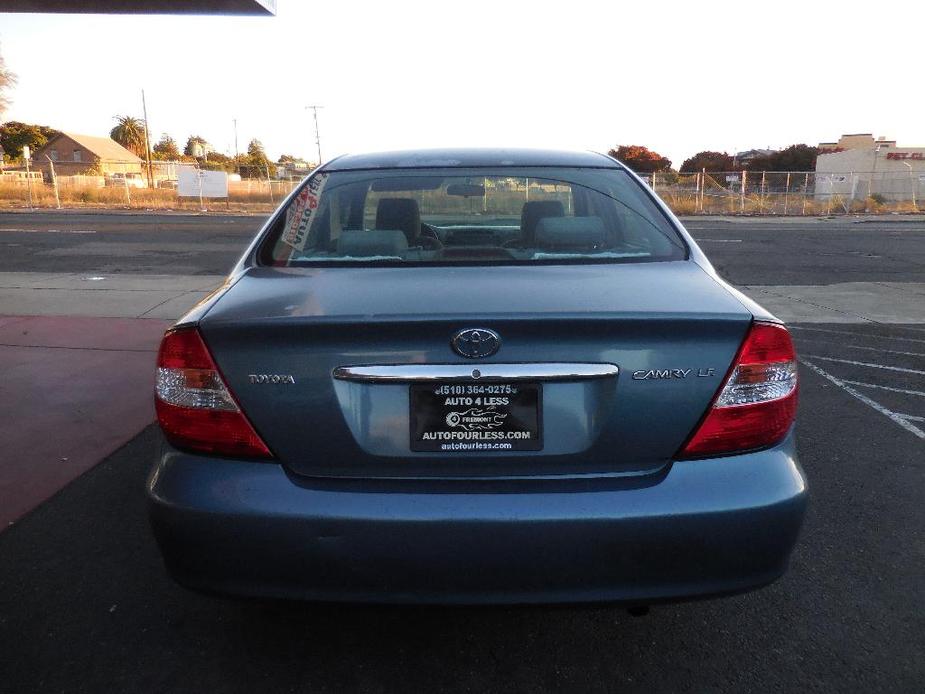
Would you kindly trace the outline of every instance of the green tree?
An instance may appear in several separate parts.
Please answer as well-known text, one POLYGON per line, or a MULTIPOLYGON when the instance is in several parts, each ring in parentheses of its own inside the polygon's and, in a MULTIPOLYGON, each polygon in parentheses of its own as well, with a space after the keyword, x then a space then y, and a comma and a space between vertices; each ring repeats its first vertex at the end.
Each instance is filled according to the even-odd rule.
POLYGON ((762 157, 757 157, 750 162, 748 168, 752 171, 814 171, 816 160, 820 148, 803 144, 794 144, 784 149, 762 157))
POLYGON ((276 176, 276 165, 269 160, 262 144, 258 139, 253 138, 248 145, 247 153, 243 158, 243 162, 240 164, 239 169, 242 176, 252 178, 264 178, 268 176, 272 178, 276 176))
POLYGON ((114 116, 117 124, 110 132, 110 137, 118 143, 135 154, 140 157, 145 157, 146 153, 145 148, 145 124, 143 120, 130 116, 127 115, 123 116, 114 116))
POLYGON ((701 151, 684 161, 680 168, 681 173, 699 172, 703 170, 714 172, 733 171, 733 157, 726 152, 706 151, 701 151))
POLYGON ((202 157, 202 151, 210 149, 208 143, 203 137, 196 135, 191 135, 188 139, 184 148, 183 154, 187 156, 196 157, 202 157))
POLYGON ((199 160, 201 167, 210 170, 221 170, 231 172, 235 172, 235 162, 234 158, 218 152, 210 151, 207 156, 199 160))
POLYGON ((168 133, 163 133, 161 138, 153 147, 153 157, 158 160, 175 161, 179 159, 180 153, 176 142, 168 133))
POLYGON ((254 138, 249 142, 246 154, 256 160, 260 160, 267 161, 267 156, 264 148, 262 144, 258 139, 254 138))
POLYGON ((0 54, 0 117, 9 108, 10 100, 8 94, 17 81, 16 75, 6 67, 3 57, 0 54))
POLYGON ((30 124, 16 121, 10 121, 0 126, 0 144, 8 157, 16 159, 22 156, 23 146, 28 145, 33 151, 43 146, 59 132, 47 126, 30 124))
POLYGON ((622 145, 608 151, 609 155, 619 160, 636 173, 649 173, 667 171, 671 166, 671 161, 665 157, 643 146, 635 145, 622 145))

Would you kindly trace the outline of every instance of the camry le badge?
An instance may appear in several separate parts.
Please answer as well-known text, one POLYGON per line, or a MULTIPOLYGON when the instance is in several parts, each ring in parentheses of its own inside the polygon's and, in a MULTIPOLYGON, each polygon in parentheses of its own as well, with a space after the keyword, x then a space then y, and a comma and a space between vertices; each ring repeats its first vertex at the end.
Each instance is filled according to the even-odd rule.
MULTIPOLYGON (((691 368, 682 369, 674 368, 672 369, 659 369, 637 370, 632 373, 633 380, 649 380, 680 379, 686 378, 694 372, 691 368)), ((699 368, 695 374, 697 378, 712 377, 716 375, 714 368, 699 368)))
POLYGON ((481 358, 488 357, 496 353, 501 345, 501 339, 498 333, 493 330, 482 328, 464 329, 455 334, 451 341, 451 346, 459 355, 469 358, 481 358))

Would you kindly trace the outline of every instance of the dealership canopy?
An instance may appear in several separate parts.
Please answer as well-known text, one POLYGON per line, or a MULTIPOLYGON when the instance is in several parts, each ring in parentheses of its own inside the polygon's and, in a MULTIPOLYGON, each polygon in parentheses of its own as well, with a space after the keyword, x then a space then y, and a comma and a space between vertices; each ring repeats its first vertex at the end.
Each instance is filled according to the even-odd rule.
POLYGON ((75 2, 71 0, 0 0, 0 12, 59 13, 168 14, 214 14, 237 15, 275 15, 277 2, 273 0, 88 0, 84 2, 75 2))

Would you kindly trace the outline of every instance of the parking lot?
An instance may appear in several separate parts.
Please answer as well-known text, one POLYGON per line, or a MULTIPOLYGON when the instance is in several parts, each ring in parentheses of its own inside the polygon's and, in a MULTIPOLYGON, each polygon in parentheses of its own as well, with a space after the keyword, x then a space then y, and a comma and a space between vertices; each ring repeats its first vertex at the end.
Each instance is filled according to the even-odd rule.
MULTIPOLYGON (((811 508, 788 575, 764 590, 727 599, 654 606, 647 617, 632 617, 617 607, 415 608, 316 605, 273 601, 236 600, 192 594, 168 580, 146 524, 143 486, 160 434, 131 398, 46 432, 48 456, 86 458, 86 463, 61 478, 50 467, 36 503, 72 478, 72 482, 28 513, 28 502, 0 537, 0 692, 200 691, 691 691, 920 691, 925 680, 925 503, 925 222, 917 220, 730 220, 697 218, 687 225, 724 276, 791 322, 802 366, 798 450, 811 487, 811 508), (97 436, 71 441, 69 431, 123 431, 104 446, 97 436)), ((55 388, 65 381, 69 362, 90 352, 108 357, 79 367, 107 372, 130 362, 135 371, 105 384, 111 395, 144 379, 154 337, 182 303, 195 301, 228 268, 262 220, 254 217, 34 214, 0 214, 0 316, 10 316, 6 334, 0 318, 0 364, 7 373, 1 428, 12 444, 0 456, 0 494, 12 495, 34 466, 25 437, 15 438, 29 412, 47 409, 44 402, 12 404, 18 394, 48 362, 56 361, 55 388), (105 336, 99 323, 62 323, 55 310, 90 321, 122 320, 133 339, 105 336)))

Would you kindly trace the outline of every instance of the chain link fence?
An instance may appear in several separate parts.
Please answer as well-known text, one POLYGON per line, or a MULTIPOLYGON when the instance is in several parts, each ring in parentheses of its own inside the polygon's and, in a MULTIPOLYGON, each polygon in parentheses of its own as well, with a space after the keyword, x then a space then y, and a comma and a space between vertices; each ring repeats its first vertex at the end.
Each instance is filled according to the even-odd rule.
MULTIPOLYGON (((910 169, 908 174, 888 171, 839 173, 795 172, 711 172, 689 173, 661 172, 643 178, 678 215, 825 215, 863 213, 919 212, 925 204, 925 174, 910 169)), ((41 172, 6 171, 0 174, 0 207, 75 207, 161 209, 166 210, 201 210, 198 198, 179 197, 175 185, 165 186, 161 180, 156 188, 148 188, 144 181, 124 178, 117 184, 103 176, 43 176, 41 172)), ((205 200, 207 209, 219 211, 270 212, 300 181, 263 179, 229 180, 228 199, 205 200)), ((540 187, 532 187, 526 196, 546 194, 540 187)))
MULTIPOLYGON (((149 188, 143 178, 112 178, 82 175, 51 177, 35 171, 29 172, 7 171, 0 175, 0 207, 20 208, 25 207, 41 208, 72 207, 97 208, 130 208, 160 210, 202 210, 198 197, 179 197, 175 181, 157 180, 155 188, 149 188)), ((215 211, 270 212, 299 184, 299 180, 246 179, 228 182, 228 198, 204 200, 206 209, 215 211)))
POLYGON ((649 175, 645 180, 677 214, 707 214, 824 215, 858 213, 919 212, 921 199, 925 192, 925 173, 877 172, 828 173, 812 172, 765 172, 738 171, 681 174, 666 172, 649 175))

